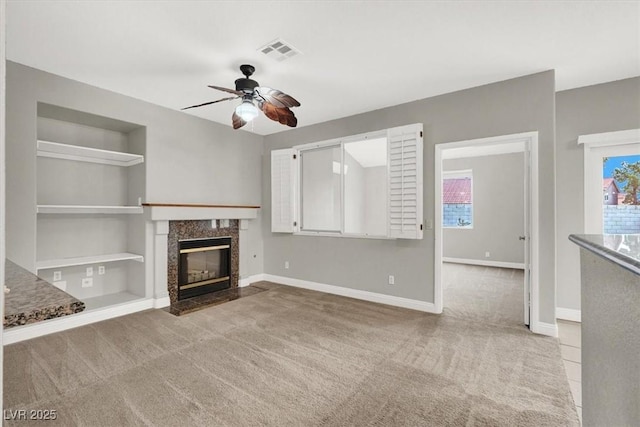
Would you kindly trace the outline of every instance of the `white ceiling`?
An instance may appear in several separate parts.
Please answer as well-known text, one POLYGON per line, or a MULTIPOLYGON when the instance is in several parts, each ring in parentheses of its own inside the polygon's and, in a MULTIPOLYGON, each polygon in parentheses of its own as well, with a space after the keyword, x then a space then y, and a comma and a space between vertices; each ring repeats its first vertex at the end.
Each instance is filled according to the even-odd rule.
MULTIPOLYGON (((235 79, 241 76, 237 67, 244 62, 256 65, 255 81, 283 91, 297 98, 303 106, 295 109, 299 127, 471 87, 555 68, 557 91, 640 75, 640 1, 522 1, 518 2, 458 1, 454 2, 348 1, 301 2, 281 1, 8 1, 7 10, 7 59, 174 109, 225 97, 224 93, 207 88, 207 84, 232 87, 235 79), (303 53, 280 63, 261 54, 256 49, 277 38, 283 38, 303 53)), ((236 100, 188 111, 194 115, 229 125, 236 100)), ((262 136, 287 129, 263 116, 244 127, 262 136)))

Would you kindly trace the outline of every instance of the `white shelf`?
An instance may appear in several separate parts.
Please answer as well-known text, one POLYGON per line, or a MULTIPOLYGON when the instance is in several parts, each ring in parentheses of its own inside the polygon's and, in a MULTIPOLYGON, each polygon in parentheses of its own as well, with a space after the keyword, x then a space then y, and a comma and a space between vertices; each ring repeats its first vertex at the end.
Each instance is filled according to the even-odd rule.
POLYGON ((94 256, 69 258, 65 258, 39 261, 36 262, 36 269, 40 270, 65 267, 112 262, 130 260, 141 262, 144 262, 144 256, 130 253, 117 253, 115 254, 109 254, 94 256))
POLYGON ((46 141, 42 140, 37 140, 37 155, 41 157, 45 157, 86 162, 103 164, 126 167, 135 165, 144 162, 144 156, 140 155, 92 148, 46 141))
POLYGON ((143 214, 143 206, 95 206, 73 205, 37 205, 37 213, 42 214, 143 214))
POLYGON ((93 310, 105 308, 132 302, 133 301, 143 300, 145 298, 128 292, 124 291, 122 292, 81 299, 85 304, 85 309, 82 313, 93 310))

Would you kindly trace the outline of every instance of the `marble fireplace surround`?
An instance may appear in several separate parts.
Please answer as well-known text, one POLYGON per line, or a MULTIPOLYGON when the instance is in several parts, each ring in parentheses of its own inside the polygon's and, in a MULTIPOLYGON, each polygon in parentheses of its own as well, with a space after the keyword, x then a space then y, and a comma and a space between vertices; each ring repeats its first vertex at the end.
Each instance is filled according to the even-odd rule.
POLYGON ((239 221, 234 219, 229 221, 228 227, 220 228, 221 221, 217 221, 217 228, 212 228, 212 222, 217 220, 187 220, 169 221, 168 246, 168 266, 167 271, 168 289, 171 306, 178 302, 178 261, 179 241, 187 239, 201 239, 221 237, 231 237, 231 262, 230 287, 234 288, 238 286, 239 273, 239 221))
POLYGON ((178 240, 185 239, 230 236, 232 240, 232 271, 231 287, 237 287, 239 278, 239 250, 239 235, 249 227, 249 220, 257 218, 258 206, 153 203, 143 203, 147 225, 147 244, 152 254, 153 263, 147 262, 147 277, 151 279, 154 299, 166 302, 157 306, 166 306, 177 303, 177 250, 178 240))

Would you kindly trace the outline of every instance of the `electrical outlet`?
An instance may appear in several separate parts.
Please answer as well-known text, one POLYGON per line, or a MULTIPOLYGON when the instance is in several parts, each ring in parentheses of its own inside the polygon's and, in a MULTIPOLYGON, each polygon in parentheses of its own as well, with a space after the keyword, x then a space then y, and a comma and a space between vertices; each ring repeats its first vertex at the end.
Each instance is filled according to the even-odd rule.
POLYGON ((289 262, 287 261, 285 261, 284 269, 285 267, 285 269, 289 269, 289 262))
POLYGON ((428 230, 432 230, 434 226, 433 224, 433 220, 431 219, 426 219, 425 223, 426 225, 426 229, 428 230))
POLYGON ((54 271, 53 274, 53 281, 60 281, 62 278, 61 271, 54 271))
POLYGON ((488 251, 485 252, 485 257, 488 258, 490 257, 490 252, 488 251))
POLYGON ((63 291, 66 291, 66 287, 67 283, 66 281, 55 281, 54 280, 53 285, 63 291))
POLYGON ((89 277, 93 276, 93 267, 87 267, 86 270, 86 276, 89 277))
POLYGON ((99 266, 98 269, 98 274, 100 275, 104 275, 106 271, 105 270, 105 266, 99 266))
POLYGON ((82 281, 82 286, 83 288, 92 287, 93 285, 93 278, 83 278, 82 281))
POLYGON ((395 279, 393 275, 389 275, 388 284, 390 285, 394 285, 395 283, 395 279))

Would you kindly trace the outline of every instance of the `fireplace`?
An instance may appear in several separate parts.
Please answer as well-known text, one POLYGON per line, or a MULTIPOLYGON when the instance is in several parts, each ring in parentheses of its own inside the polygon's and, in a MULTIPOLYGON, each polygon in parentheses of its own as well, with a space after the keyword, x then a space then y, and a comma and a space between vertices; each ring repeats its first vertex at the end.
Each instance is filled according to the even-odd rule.
POLYGON ((221 237, 217 238, 195 239, 178 240, 179 253, 178 262, 178 301, 188 298, 225 289, 231 287, 231 267, 232 237, 221 237))

